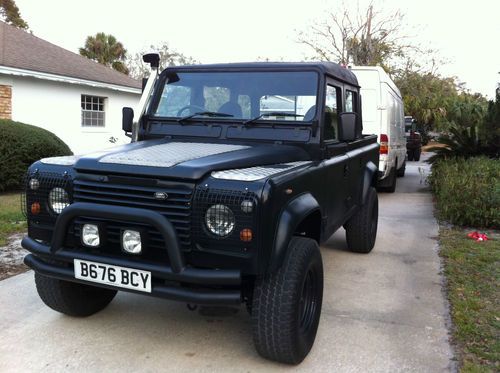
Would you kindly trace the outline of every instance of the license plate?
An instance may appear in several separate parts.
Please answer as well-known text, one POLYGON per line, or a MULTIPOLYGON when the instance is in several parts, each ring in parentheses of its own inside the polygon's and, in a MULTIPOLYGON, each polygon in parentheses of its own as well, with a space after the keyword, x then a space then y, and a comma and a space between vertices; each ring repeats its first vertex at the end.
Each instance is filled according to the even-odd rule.
POLYGON ((75 278, 87 281, 140 291, 145 292, 151 292, 151 272, 147 271, 112 265, 82 260, 74 259, 74 274, 75 278))

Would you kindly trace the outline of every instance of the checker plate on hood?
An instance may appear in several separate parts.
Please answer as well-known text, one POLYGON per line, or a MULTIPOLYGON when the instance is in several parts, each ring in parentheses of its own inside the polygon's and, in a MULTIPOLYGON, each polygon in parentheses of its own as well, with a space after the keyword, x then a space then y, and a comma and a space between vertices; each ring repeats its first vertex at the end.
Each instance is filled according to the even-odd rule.
POLYGON ((184 162, 208 156, 249 148, 248 146, 227 144, 193 143, 172 142, 170 143, 155 145, 149 147, 117 153, 105 156, 98 161, 101 163, 105 163, 129 165, 157 167, 171 167, 184 162))

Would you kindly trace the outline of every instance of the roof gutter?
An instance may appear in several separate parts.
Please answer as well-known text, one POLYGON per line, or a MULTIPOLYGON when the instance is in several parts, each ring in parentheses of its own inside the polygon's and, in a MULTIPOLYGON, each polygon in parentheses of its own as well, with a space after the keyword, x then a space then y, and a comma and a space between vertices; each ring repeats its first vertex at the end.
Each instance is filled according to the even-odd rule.
POLYGON ((73 84, 83 85, 97 88, 101 88, 136 94, 141 94, 141 89, 119 85, 82 79, 54 74, 23 69, 16 68, 5 66, 0 66, 0 74, 35 78, 45 80, 73 84))

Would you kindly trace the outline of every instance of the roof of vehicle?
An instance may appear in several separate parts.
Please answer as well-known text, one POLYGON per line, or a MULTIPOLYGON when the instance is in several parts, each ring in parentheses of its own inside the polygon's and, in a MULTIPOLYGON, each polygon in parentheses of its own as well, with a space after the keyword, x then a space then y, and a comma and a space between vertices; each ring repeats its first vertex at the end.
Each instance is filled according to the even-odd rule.
MULTIPOLYGON (((400 98, 402 97, 400 91, 396 85, 382 67, 378 66, 350 66, 349 69, 356 73, 356 71, 364 72, 362 71, 370 72, 374 72, 378 73, 379 78, 380 82, 385 83, 394 91, 395 91, 400 98)), ((360 87, 363 88, 365 87, 360 87)))
POLYGON ((315 70, 323 74, 329 75, 346 83, 348 83, 354 86, 359 86, 356 76, 348 69, 338 64, 331 62, 319 61, 321 62, 255 62, 233 63, 213 64, 191 65, 169 67, 164 71, 188 71, 193 70, 200 71, 229 71, 227 70, 236 71, 263 70, 273 71, 280 70, 302 71, 307 70, 315 70))

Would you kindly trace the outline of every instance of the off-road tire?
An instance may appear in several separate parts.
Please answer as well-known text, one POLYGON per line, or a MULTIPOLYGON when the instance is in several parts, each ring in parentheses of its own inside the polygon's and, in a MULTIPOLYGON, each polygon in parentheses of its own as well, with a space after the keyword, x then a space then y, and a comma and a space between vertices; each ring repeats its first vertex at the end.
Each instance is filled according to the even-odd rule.
POLYGON ((414 150, 414 155, 413 157, 415 161, 420 161, 421 153, 421 148, 418 148, 414 150))
POLYGON ((406 159, 403 163, 403 164, 397 171, 397 177, 404 177, 405 175, 406 163, 406 159))
POLYGON ((361 207, 359 211, 349 219, 345 225, 347 245, 350 251, 361 253, 369 253, 374 247, 376 239, 378 222, 378 197, 375 188, 370 187, 365 203, 361 207))
POLYGON ((56 279, 39 274, 35 272, 35 281, 38 294, 44 303, 49 307, 58 312, 71 316, 82 317, 89 316, 105 308, 112 300, 118 291, 102 288, 56 279))
POLYGON ((276 361, 289 364, 298 364, 306 357, 313 345, 317 330, 321 312, 323 289, 323 268, 321 255, 317 243, 312 239, 300 237, 294 237, 290 242, 283 264, 277 271, 257 279, 254 289, 252 312, 253 336, 256 349, 261 356, 276 361))

